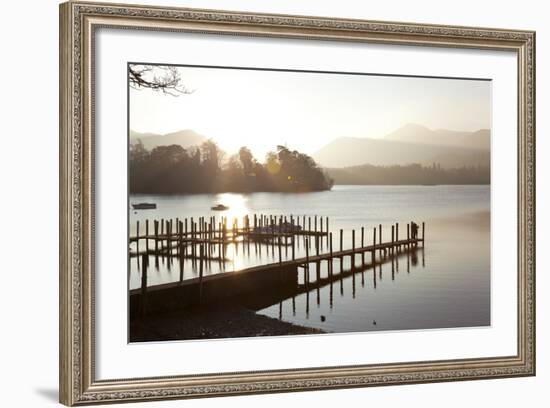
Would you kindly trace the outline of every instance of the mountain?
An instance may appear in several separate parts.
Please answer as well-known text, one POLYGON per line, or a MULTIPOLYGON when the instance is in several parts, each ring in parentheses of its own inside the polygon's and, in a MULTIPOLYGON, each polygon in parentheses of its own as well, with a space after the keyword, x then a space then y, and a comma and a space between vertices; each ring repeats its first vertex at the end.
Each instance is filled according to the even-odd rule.
POLYGON ((457 132, 445 130, 433 131, 418 125, 407 125, 381 139, 341 137, 334 140, 313 154, 314 160, 324 167, 337 168, 367 164, 379 166, 404 165, 415 163, 430 165, 435 162, 440 164, 444 168, 449 168, 467 166, 488 166, 490 162, 490 135, 488 130, 482 130, 475 132, 457 132))
POLYGON ((423 126, 415 124, 407 124, 384 137, 385 140, 397 141, 422 144, 448 146, 489 150, 490 148, 490 130, 486 129, 482 129, 475 132, 454 131, 445 129, 432 130, 423 126))
POLYGON ((142 133, 130 130, 130 143, 134 143, 140 139, 146 149, 151 150, 156 147, 176 144, 186 148, 193 146, 199 145, 208 139, 207 138, 189 129, 187 129, 166 134, 142 133))

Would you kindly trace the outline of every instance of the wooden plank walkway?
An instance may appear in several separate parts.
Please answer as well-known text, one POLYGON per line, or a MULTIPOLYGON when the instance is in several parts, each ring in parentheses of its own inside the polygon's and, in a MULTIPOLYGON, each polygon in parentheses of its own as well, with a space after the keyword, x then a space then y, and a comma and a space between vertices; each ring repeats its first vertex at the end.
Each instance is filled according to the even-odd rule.
MULTIPOLYGON (((293 266, 300 267, 304 267, 308 264, 332 260, 330 259, 339 258, 350 257, 354 255, 360 255, 364 253, 389 249, 393 248, 397 249, 406 246, 416 246, 424 240, 422 239, 409 239, 373 245, 340 251, 326 253, 310 256, 266 264, 251 267, 232 272, 224 272, 227 273, 238 273, 242 274, 265 271, 277 268, 293 266)), ((214 277, 215 275, 210 275, 214 277)))
POLYGON ((164 287, 173 286, 179 286, 194 285, 208 281, 213 281, 219 279, 223 279, 233 274, 245 275, 248 274, 265 273, 282 268, 295 267, 304 267, 311 263, 316 263, 324 261, 329 261, 335 258, 340 259, 348 256, 359 255, 368 252, 378 251, 392 248, 397 249, 403 247, 411 247, 416 246, 424 241, 420 239, 413 239, 390 242, 351 249, 329 253, 325 253, 308 257, 303 257, 292 260, 287 260, 254 266, 234 271, 230 271, 188 279, 179 282, 175 282, 162 285, 151 286, 148 290, 160 290, 164 287))

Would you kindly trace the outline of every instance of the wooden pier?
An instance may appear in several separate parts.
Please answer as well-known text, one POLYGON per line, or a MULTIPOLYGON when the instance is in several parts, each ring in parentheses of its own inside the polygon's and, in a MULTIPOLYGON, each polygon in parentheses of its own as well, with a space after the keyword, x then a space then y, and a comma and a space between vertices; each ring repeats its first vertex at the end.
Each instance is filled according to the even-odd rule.
POLYGON ((253 217, 253 224, 246 215, 240 226, 234 220, 229 227, 226 217, 219 222, 213 217, 207 221, 203 218, 179 221, 168 220, 154 221, 153 235, 149 229, 149 221, 145 222, 145 234, 140 236, 140 225, 136 224, 136 235, 129 239, 136 245, 136 251, 129 254, 141 260, 142 275, 147 275, 148 256, 180 258, 181 269, 186 258, 198 265, 199 276, 189 279, 183 279, 183 268, 180 275, 180 281, 148 287, 146 277, 142 282, 141 288, 130 291, 131 309, 152 312, 172 309, 197 304, 210 303, 255 293, 267 294, 275 288, 296 287, 301 270, 304 291, 308 290, 311 281, 310 266, 314 263, 317 274, 314 282, 321 282, 320 264, 326 261, 328 274, 326 282, 330 282, 334 275, 333 263, 336 259, 342 267, 345 257, 350 258, 351 272, 361 270, 398 255, 425 246, 425 224, 418 225, 412 222, 406 225, 407 237, 399 239, 399 224, 394 224, 387 228, 389 239, 384 242, 382 224, 372 228, 372 243, 366 243, 365 227, 360 228, 360 238, 356 240, 356 230, 351 230, 351 248, 344 248, 344 231, 339 229, 339 250, 333 249, 333 234, 329 230, 329 220, 315 217, 312 228, 311 218, 301 217, 279 217, 259 215, 253 217), (233 271, 205 275, 204 269, 212 262, 230 262, 225 257, 226 246, 230 244, 250 245, 251 241, 255 245, 271 247, 272 254, 277 254, 277 261, 233 271), (303 239, 305 256, 296 257, 297 235, 303 239), (145 239, 145 251, 139 252, 140 243, 145 239), (281 256, 285 250, 285 259, 281 256), (290 247, 291 255, 287 255, 290 247))

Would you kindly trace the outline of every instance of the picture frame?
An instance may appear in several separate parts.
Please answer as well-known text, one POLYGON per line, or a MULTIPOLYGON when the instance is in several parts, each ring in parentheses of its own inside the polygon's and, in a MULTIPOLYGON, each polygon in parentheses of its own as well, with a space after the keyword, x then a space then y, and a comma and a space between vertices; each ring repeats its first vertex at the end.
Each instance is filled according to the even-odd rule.
POLYGON ((60 5, 60 293, 60 402, 66 405, 139 401, 311 390, 527 376, 535 374, 535 32, 527 31, 297 16, 120 4, 108 4, 71 1, 60 5), (368 364, 359 361, 353 364, 245 371, 228 369, 223 372, 172 375, 134 376, 106 379, 97 377, 96 312, 97 299, 103 294, 97 292, 97 240, 101 239, 95 224, 96 192, 101 186, 96 183, 96 136, 96 42, 98 30, 104 28, 126 32, 135 30, 141 33, 173 33, 232 36, 238 39, 255 38, 332 42, 345 45, 370 44, 392 47, 407 46, 441 48, 451 52, 464 50, 511 52, 517 62, 517 81, 514 85, 517 92, 517 180, 512 180, 517 186, 517 213, 507 215, 517 217, 517 265, 509 265, 517 279, 516 354, 368 364))

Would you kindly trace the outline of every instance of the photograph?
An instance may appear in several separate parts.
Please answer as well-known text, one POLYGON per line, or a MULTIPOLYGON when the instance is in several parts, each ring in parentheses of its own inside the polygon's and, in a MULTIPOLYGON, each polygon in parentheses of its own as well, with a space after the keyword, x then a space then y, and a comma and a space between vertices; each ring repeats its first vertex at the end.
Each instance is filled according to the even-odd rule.
POLYGON ((127 137, 128 183, 127 263, 128 287, 128 339, 129 343, 254 337, 263 336, 332 335, 341 333, 491 327, 491 165, 492 81, 487 78, 436 77, 356 72, 311 71, 268 68, 162 64, 152 61, 127 63, 128 134, 108 137, 127 137))

